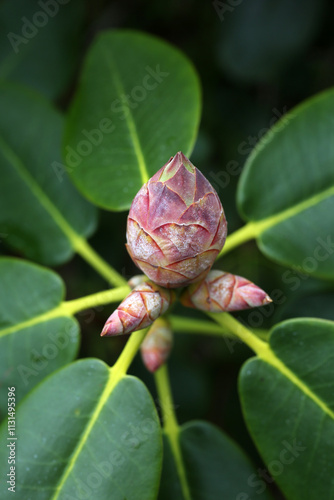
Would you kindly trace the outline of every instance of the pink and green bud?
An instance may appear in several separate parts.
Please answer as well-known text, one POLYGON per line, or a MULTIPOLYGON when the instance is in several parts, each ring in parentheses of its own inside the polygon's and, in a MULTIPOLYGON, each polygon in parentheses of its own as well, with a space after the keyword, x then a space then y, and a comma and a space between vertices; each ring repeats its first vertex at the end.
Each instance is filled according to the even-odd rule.
POLYGON ((141 346, 141 354, 143 362, 146 367, 150 372, 154 372, 167 361, 173 345, 173 334, 169 324, 164 318, 158 318, 151 327, 141 346))
POLYGON ((146 327, 150 325, 161 315, 165 313, 174 299, 174 292, 160 287, 147 279, 145 282, 136 286, 111 315, 108 319, 102 331, 101 336, 114 336, 124 334, 128 334, 146 327))
POLYGON ((198 283, 188 286, 181 296, 180 300, 183 305, 209 312, 236 311, 265 305, 272 302, 269 296, 260 288, 245 278, 218 270, 212 270, 205 279, 198 283))
POLYGON ((153 281, 161 286, 168 288, 182 287, 200 280, 205 277, 225 242, 227 231, 227 225, 223 209, 217 193, 205 177, 180 151, 165 164, 139 191, 134 199, 129 213, 127 227, 127 249, 135 264, 153 281))

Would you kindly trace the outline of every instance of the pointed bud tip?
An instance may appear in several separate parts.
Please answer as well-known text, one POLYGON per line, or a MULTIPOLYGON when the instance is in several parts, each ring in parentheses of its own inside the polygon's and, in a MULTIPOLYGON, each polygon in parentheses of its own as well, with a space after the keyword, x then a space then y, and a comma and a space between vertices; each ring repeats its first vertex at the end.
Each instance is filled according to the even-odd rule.
POLYGON ((100 335, 101 337, 110 336, 115 336, 119 335, 123 333, 122 329, 120 329, 119 325, 119 321, 117 322, 113 317, 111 320, 106 322, 104 326, 100 335))
POLYGON ((107 336, 111 336, 113 334, 111 333, 110 332, 110 323, 106 323, 103 328, 100 334, 101 337, 107 336))
POLYGON ((268 296, 267 294, 263 300, 262 305, 266 305, 273 302, 274 301, 270 298, 269 294, 268 296))

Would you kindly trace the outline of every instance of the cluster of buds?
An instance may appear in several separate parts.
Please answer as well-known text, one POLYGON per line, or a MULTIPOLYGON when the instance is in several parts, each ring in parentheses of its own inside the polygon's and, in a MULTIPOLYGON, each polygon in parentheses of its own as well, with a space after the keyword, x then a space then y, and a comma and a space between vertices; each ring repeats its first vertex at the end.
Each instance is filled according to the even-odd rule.
POLYGON ((140 190, 134 199, 130 209, 127 225, 127 249, 134 262, 145 274, 131 279, 129 285, 133 289, 108 319, 100 335, 110 336, 128 333, 147 327, 154 323, 142 343, 141 350, 144 363, 150 371, 154 371, 166 361, 172 346, 172 333, 168 322, 159 316, 164 314, 175 299, 173 288, 187 287, 181 294, 180 300, 183 305, 209 312, 235 311, 268 304, 271 300, 266 293, 254 284, 242 277, 216 270, 210 271, 213 263, 225 242, 227 231, 227 225, 222 205, 215 190, 203 175, 180 151, 150 179, 140 190))

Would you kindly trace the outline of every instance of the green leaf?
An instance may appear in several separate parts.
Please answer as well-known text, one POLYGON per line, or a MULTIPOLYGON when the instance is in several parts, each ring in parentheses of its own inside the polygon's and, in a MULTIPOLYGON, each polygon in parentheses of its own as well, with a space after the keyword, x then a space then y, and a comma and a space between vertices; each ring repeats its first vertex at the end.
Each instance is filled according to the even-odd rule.
POLYGON ((79 0, 73 0, 61 2, 57 0, 4 0, 0 9, 0 24, 3 35, 0 40, 0 78, 25 84, 35 88, 50 98, 55 98, 64 92, 73 76, 80 48, 80 36, 83 26, 85 8, 84 3, 79 0))
POLYGON ((124 210, 129 208, 133 198, 142 185, 175 154, 181 149, 188 156, 194 144, 200 117, 200 89, 197 76, 191 64, 183 54, 168 44, 150 35, 129 31, 114 31, 101 34, 88 53, 82 73, 79 88, 68 117, 64 145, 64 153, 69 172, 73 180, 82 193, 95 204, 110 210, 124 210))
MULTIPOLYGON (((54 374, 37 387, 24 401, 18 411, 16 424, 18 437, 16 458, 17 496, 26 500, 68 500, 88 498, 96 498, 100 500, 152 500, 156 498, 160 474, 162 449, 160 425, 152 399, 143 383, 132 376, 119 376, 99 360, 87 359, 76 362, 54 374)), ((7 425, 2 425, 0 439, 1 445, 0 456, 1 470, 7 471, 7 425)), ((12 492, 3 492, 2 499, 11 498, 12 492)))
POLYGON ((255 83, 273 80, 294 59, 309 45, 319 28, 324 8, 324 0, 296 0, 292 2, 288 0, 254 0, 250 2, 244 1, 230 2, 213 2, 221 21, 224 21, 221 32, 221 41, 218 47, 218 58, 224 71, 237 80, 251 83, 255 83))
POLYGON ((2 176, 0 187, 0 231, 6 243, 33 259, 45 264, 56 265, 68 260, 83 243, 83 237, 89 236, 94 230, 96 223, 96 209, 85 201, 70 182, 65 171, 65 167, 60 162, 60 146, 63 127, 63 120, 60 114, 45 100, 33 91, 11 84, 1 83, 0 88, 0 107, 2 111, 0 118, 0 165, 2 176))
POLYGON ((179 431, 179 440, 185 472, 184 482, 188 485, 188 492, 182 491, 182 486, 179 477, 180 472, 174 458, 168 437, 164 436, 164 452, 163 469, 158 500, 188 500, 229 499, 245 500, 253 498, 264 499, 270 498, 265 488, 260 490, 255 469, 247 458, 235 443, 214 426, 208 423, 200 421, 194 421, 183 425, 179 431))
POLYGON ((64 285, 60 277, 53 272, 36 265, 12 258, 1 258, 0 263, 0 409, 2 414, 7 414, 7 387, 15 386, 17 403, 21 401, 24 395, 47 375, 75 358, 79 345, 79 327, 77 322, 74 318, 66 316, 59 307, 64 296, 64 285))
POLYGON ((238 192, 238 202, 241 213, 251 223, 244 228, 252 236, 256 236, 261 251, 270 258, 279 262, 296 268, 302 272, 325 278, 334 278, 334 228, 331 215, 334 208, 334 150, 332 138, 334 133, 334 90, 332 89, 318 95, 299 106, 281 120, 263 139, 250 155, 241 177, 238 192))
POLYGON ((334 348, 334 322, 312 319, 298 319, 284 322, 276 326, 272 331, 270 339, 270 350, 263 350, 259 358, 249 360, 243 367, 240 376, 240 393, 245 419, 251 434, 263 457, 270 473, 289 500, 317 500, 321 498, 334 499, 334 456, 333 452, 334 434, 334 372, 333 368, 334 348))

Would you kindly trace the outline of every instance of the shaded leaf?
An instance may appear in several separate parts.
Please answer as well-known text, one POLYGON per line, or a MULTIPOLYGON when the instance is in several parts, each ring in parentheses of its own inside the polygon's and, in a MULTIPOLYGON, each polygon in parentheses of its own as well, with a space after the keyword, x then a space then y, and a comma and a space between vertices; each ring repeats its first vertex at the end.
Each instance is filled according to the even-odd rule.
POLYGON ((50 373, 74 359, 77 353, 79 344, 79 327, 77 322, 74 318, 66 316, 59 307, 64 297, 64 285, 60 277, 53 272, 36 265, 12 258, 1 258, 0 264, 0 410, 3 415, 7 413, 7 387, 16 386, 16 402, 19 403, 28 391, 50 373))
MULTIPOLYGON (((67 500, 77 498, 97 498, 101 500, 152 500, 156 498, 161 466, 161 430, 153 402, 146 388, 140 380, 129 376, 120 377, 99 360, 87 359, 76 362, 52 375, 36 388, 25 400, 19 408, 16 425, 19 436, 19 449, 16 466, 17 480, 16 495, 27 500, 67 500)), ((8 469, 6 446, 7 426, 3 424, 0 436, 1 447, 0 454, 1 471, 8 469)), ((2 494, 2 499, 11 498, 12 493, 7 491, 2 494)))
POLYGON ((332 138, 334 133, 334 90, 329 90, 318 95, 299 106, 280 121, 260 142, 249 157, 241 177, 238 190, 238 203, 240 211, 247 220, 251 222, 249 229, 257 239, 261 251, 269 257, 283 264, 291 266, 302 272, 325 278, 334 278, 334 230, 331 217, 334 207, 334 150, 332 138))
POLYGON ((249 360, 243 367, 240 376, 240 392, 244 414, 248 428, 266 463, 269 471, 284 493, 288 500, 315 500, 321 498, 334 499, 334 457, 333 453, 334 437, 334 379, 333 375, 334 341, 334 322, 313 319, 297 319, 281 323, 272 330, 270 341, 271 351, 264 351, 259 358, 249 360))
POLYGON ((64 153, 68 170, 73 180, 83 194, 96 205, 113 210, 124 210, 129 208, 133 198, 144 182, 180 150, 188 156, 194 146, 200 115, 200 92, 198 78, 192 66, 184 55, 171 46, 153 36, 133 31, 115 31, 104 33, 98 37, 87 55, 81 77, 79 88, 69 113, 64 144, 64 153))
POLYGON ((63 124, 62 117, 49 103, 34 92, 19 86, 2 83, 0 87, 0 105, 2 112, 0 118, 0 165, 2 176, 0 187, 0 233, 4 234, 4 242, 23 253, 30 258, 46 264, 54 265, 59 264, 69 259, 80 245, 83 237, 89 236, 94 230, 96 223, 96 209, 85 201, 79 194, 69 180, 60 159, 60 147, 63 124))
POLYGON ((79 41, 84 19, 84 3, 79 0, 73 0, 61 2, 54 0, 4 0, 0 8, 0 25, 3 35, 0 40, 0 78, 11 81, 18 82, 34 87, 48 97, 53 98, 59 96, 66 88, 74 73, 75 65, 79 52, 80 45, 79 41))
POLYGON ((274 0, 254 0, 250 2, 241 1, 234 2, 214 2, 219 17, 223 23, 221 33, 221 41, 218 47, 218 58, 224 71, 238 80, 255 83, 271 80, 278 76, 281 71, 309 45, 318 30, 323 12, 324 2, 317 0, 300 0, 292 2, 288 0, 282 0, 278 2, 274 0))
POLYGON ((303 295, 298 297, 290 303, 288 303, 281 313, 281 319, 288 319, 296 317, 308 317, 325 319, 334 321, 334 312, 333 308, 334 298, 334 293, 315 293, 317 294, 303 295))
POLYGON ((159 495, 159 500, 202 500, 222 498, 244 500, 253 498, 266 499, 271 498, 265 488, 260 488, 255 469, 250 462, 235 443, 224 435, 219 429, 208 423, 200 421, 194 421, 183 425, 180 429, 179 440, 182 454, 185 473, 185 480, 188 486, 188 494, 182 489, 179 477, 180 469, 175 461, 168 438, 164 435, 164 451, 163 470, 159 495))

